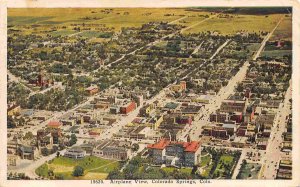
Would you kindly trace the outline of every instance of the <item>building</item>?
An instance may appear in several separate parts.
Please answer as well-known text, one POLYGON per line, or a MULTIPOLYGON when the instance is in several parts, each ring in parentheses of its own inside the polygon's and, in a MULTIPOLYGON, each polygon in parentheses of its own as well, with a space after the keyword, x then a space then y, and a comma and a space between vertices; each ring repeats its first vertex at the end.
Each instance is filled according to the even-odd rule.
POLYGON ((245 100, 232 100, 228 99, 223 101, 222 102, 222 103, 220 107, 220 111, 223 112, 240 112, 244 113, 245 112, 248 100, 247 99, 245 100))
POLYGON ((217 126, 205 126, 207 127, 203 127, 203 129, 202 134, 204 135, 211 136, 218 139, 227 139, 225 140, 229 139, 229 134, 227 133, 227 129, 223 127, 217 126))
POLYGON ((181 124, 187 124, 191 125, 192 123, 192 118, 189 116, 179 116, 175 118, 176 123, 181 124))
POLYGON ((97 93, 98 93, 99 89, 98 89, 97 85, 93 85, 85 89, 85 92, 89 95, 93 95, 97 93))
POLYGON ((19 148, 18 153, 18 154, 21 158, 22 159, 34 160, 38 155, 38 151, 36 147, 28 146, 21 145, 19 148))
POLYGON ((172 166, 181 167, 193 167, 193 166, 198 164, 200 159, 199 160, 200 156, 201 149, 200 142, 195 141, 189 142, 182 142, 170 141, 166 139, 161 139, 160 141, 154 144, 150 144, 147 146, 149 153, 150 157, 153 159, 153 163, 159 165, 164 164, 172 166))
POLYGON ((236 133, 236 129, 237 125, 234 123, 225 123, 221 126, 227 131, 227 134, 231 136, 235 134, 236 133))
POLYGON ((225 112, 222 112, 219 111, 215 112, 211 114, 210 115, 210 122, 214 122, 223 123, 228 120, 229 120, 229 114, 225 112))
POLYGON ((277 174, 276 179, 292 179, 292 160, 290 159, 282 159, 284 160, 280 160, 279 167, 277 171, 277 174))
POLYGON ((41 71, 37 78, 36 83, 37 86, 44 87, 48 87, 52 84, 52 80, 48 78, 45 72, 46 71, 41 71))
POLYGON ((52 146, 53 144, 53 139, 49 130, 47 130, 41 129, 37 131, 37 143, 38 147, 52 146))
POLYGON ((121 160, 125 160, 128 159, 131 153, 130 144, 129 142, 123 142, 112 140, 104 140, 106 141, 101 141, 96 143, 95 147, 92 154, 95 156, 107 159, 121 160))
POLYGON ((175 92, 181 92, 186 90, 186 82, 185 81, 181 81, 179 84, 171 85, 170 90, 174 91, 175 92))
POLYGON ((60 128, 62 125, 62 123, 58 121, 50 121, 47 125, 47 127, 52 128, 60 128))
POLYGON ((79 147, 73 147, 71 148, 65 151, 67 152, 64 153, 64 157, 72 158, 77 159, 84 158, 86 155, 86 151, 83 149, 79 147))
POLYGON ((21 111, 21 109, 20 105, 13 104, 9 106, 8 105, 7 114, 9 116, 19 115, 21 111))
POLYGON ((136 107, 136 103, 132 101, 130 102, 129 102, 120 107, 120 113, 123 114, 127 114, 134 110, 136 107))
POLYGON ((257 147, 257 148, 262 150, 266 150, 268 142, 267 140, 262 140, 258 142, 257 147))
POLYGON ((154 112, 155 106, 154 104, 148 104, 144 106, 140 109, 139 114, 140 116, 145 117, 149 117, 151 114, 152 113, 154 112))
POLYGON ((20 158, 16 155, 8 154, 7 157, 7 166, 17 166, 19 159, 20 158))

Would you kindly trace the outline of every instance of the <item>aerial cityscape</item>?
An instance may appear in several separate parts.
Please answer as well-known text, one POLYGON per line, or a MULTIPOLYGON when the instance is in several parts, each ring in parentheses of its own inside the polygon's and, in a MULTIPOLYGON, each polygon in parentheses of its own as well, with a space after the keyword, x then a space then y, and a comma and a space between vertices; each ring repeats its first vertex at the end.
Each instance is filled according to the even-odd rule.
POLYGON ((258 179, 292 179, 292 8, 286 7, 227 8, 217 7, 193 7, 189 8, 8 8, 7 24, 7 180, 82 180, 101 179, 105 180, 166 179, 239 179, 245 180, 258 179))

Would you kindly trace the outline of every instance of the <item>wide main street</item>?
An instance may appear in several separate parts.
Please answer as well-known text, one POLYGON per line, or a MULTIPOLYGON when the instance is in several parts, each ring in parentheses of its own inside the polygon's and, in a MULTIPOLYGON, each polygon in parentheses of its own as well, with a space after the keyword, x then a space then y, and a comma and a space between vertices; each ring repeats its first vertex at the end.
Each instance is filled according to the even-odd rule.
POLYGON ((285 130, 287 122, 287 116, 292 113, 291 112, 290 108, 291 104, 289 100, 292 98, 292 88, 291 81, 289 81, 290 85, 285 95, 285 100, 281 103, 275 118, 272 129, 271 133, 266 152, 262 159, 262 173, 259 178, 268 179, 275 179, 277 170, 279 163, 281 159, 281 153, 282 133, 286 131, 285 130))

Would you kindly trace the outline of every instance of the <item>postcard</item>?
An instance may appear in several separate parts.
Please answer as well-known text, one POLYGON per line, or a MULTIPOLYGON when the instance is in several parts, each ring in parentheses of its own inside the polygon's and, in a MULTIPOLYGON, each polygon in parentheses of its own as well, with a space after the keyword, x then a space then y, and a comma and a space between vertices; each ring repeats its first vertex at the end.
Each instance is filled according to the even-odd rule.
POLYGON ((1 186, 132 186, 178 186, 221 186, 273 186, 299 186, 299 111, 299 28, 299 3, 295 1, 197 1, 100 1, 79 1, 38 0, 34 1, 12 0, 1 4, 1 101, 1 168, 1 186))

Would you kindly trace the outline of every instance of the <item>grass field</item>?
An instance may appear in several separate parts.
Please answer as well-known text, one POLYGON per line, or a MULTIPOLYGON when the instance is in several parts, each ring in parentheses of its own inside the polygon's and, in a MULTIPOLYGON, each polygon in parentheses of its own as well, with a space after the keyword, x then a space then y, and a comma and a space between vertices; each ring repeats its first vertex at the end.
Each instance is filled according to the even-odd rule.
MULTIPOLYGON (((177 170, 177 168, 171 167, 165 167, 161 169, 168 173, 171 173, 175 170, 177 170)), ((191 174, 192 170, 192 168, 180 168, 179 170, 184 173, 189 174, 191 174)))
POLYGON ((55 31, 50 34, 53 36, 60 36, 58 35, 62 36, 65 36, 76 33, 78 31, 70 30, 58 30, 60 31, 55 31))
POLYGON ((235 16, 232 18, 220 18, 216 17, 209 20, 203 24, 201 24, 185 32, 194 33, 211 31, 215 31, 220 33, 226 35, 234 34, 240 31, 256 32, 265 31, 270 32, 275 26, 279 20, 282 16, 283 15, 278 14, 274 14, 272 15, 268 15, 268 17, 264 16, 250 15, 241 15, 235 16))
POLYGON ((261 54, 262 58, 263 56, 268 57, 281 57, 285 55, 292 55, 292 50, 272 50, 268 51, 263 51, 261 54))
POLYGON ((211 159, 210 155, 205 155, 207 156, 201 157, 200 167, 208 166, 207 165, 207 163, 208 165, 211 159))
POLYGON ((38 168, 36 169, 36 173, 40 176, 49 177, 48 175, 48 171, 51 170, 53 171, 55 175, 60 175, 64 177, 64 179, 90 179, 96 176, 98 180, 99 179, 105 179, 109 172, 115 169, 119 165, 118 161, 115 161, 103 159, 93 156, 88 156, 83 159, 74 159, 63 157, 56 158, 46 164, 44 164, 38 168), (78 177, 73 177, 72 174, 73 171, 75 166, 80 166, 84 168, 84 176, 78 177))
POLYGON ((44 9, 40 8, 30 9, 19 9, 13 8, 8 10, 8 24, 11 25, 38 24, 50 24, 54 23, 56 24, 89 23, 106 24, 107 27, 113 27, 117 30, 119 30, 123 27, 138 27, 146 23, 156 21, 163 21, 170 22, 189 14, 195 14, 197 15, 201 13, 186 12, 184 8, 180 9, 176 9, 174 8, 170 9, 164 8, 160 9, 154 8, 151 9, 147 8, 117 8, 112 10, 107 13, 104 9, 76 8, 65 8, 61 9, 57 8, 53 9, 44 9), (95 18, 97 19, 84 20, 86 17, 95 18), (165 15, 169 13, 169 16, 165 15))
MULTIPOLYGON (((10 8, 8 11, 8 25, 20 25, 33 24, 58 25, 83 24, 104 24, 106 27, 113 28, 113 30, 118 31, 123 27, 139 27, 143 24, 151 22, 161 22, 159 21, 171 22, 180 18, 185 18, 172 23, 186 26, 190 26, 205 19, 207 15, 211 16, 210 12, 202 11, 191 11, 185 8, 117 8, 109 10, 105 9, 81 8, 55 8, 51 9, 39 8, 24 9, 10 8)), ((184 33, 194 33, 210 31, 216 31, 222 34, 234 34, 240 31, 256 32, 263 31, 271 31, 283 14, 257 15, 235 15, 234 13, 232 18, 227 18, 215 17, 185 31, 184 33)), ((274 38, 291 38, 291 17, 285 17, 278 29, 274 34, 274 38)))
POLYGON ((274 32, 271 38, 270 37, 270 41, 277 40, 292 40, 292 17, 290 16, 286 17, 285 17, 281 23, 280 23, 278 27, 274 32))
POLYGON ((225 165, 229 165, 230 170, 231 170, 233 165, 234 165, 234 157, 230 155, 222 155, 220 158, 216 168, 214 171, 214 175, 219 176, 221 177, 225 175, 225 172, 228 172, 226 168, 225 169, 225 165))

